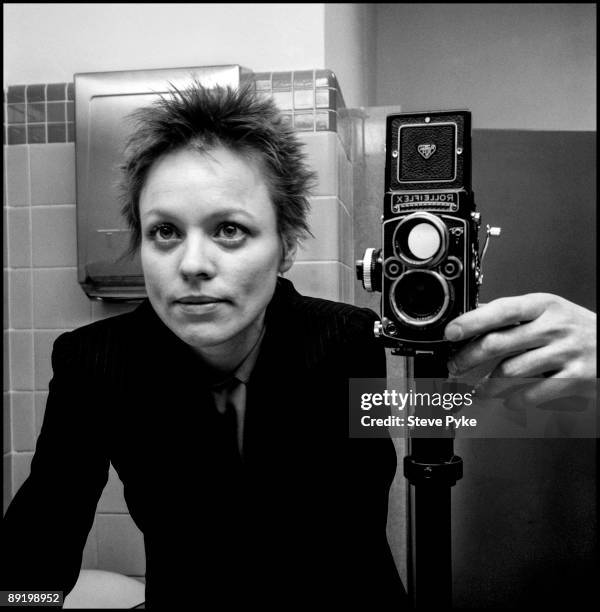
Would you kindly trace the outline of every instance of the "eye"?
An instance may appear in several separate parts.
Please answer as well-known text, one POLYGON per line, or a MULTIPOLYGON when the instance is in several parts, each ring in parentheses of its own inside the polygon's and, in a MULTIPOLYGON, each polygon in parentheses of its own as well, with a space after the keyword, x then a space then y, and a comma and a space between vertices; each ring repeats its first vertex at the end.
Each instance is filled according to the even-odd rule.
POLYGON ((179 238, 179 233, 174 226, 168 223, 162 223, 154 226, 150 229, 149 233, 149 237, 154 240, 158 243, 166 243, 171 242, 179 238))
POLYGON ((242 226, 236 223, 229 222, 223 223, 217 228, 216 237, 221 239, 225 242, 236 243, 243 241, 248 234, 248 231, 242 226))

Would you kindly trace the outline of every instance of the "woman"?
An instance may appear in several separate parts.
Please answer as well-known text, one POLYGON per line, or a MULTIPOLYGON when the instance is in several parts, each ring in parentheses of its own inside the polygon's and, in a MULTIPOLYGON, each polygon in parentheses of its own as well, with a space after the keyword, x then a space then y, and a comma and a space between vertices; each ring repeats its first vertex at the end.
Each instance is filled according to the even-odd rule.
POLYGON ((131 313, 100 321, 60 336, 54 345, 47 407, 30 474, 12 502, 5 519, 7 567, 3 574, 3 588, 70 591, 78 578, 82 553, 111 462, 121 479, 130 515, 144 534, 147 607, 200 600, 269 605, 321 602, 401 605, 404 593, 386 540, 387 494, 397 466, 392 441, 348 439, 348 377, 385 377, 385 353, 372 337, 374 314, 368 310, 298 295, 290 282, 280 277, 294 262, 298 240, 307 234, 308 190, 312 181, 293 131, 283 124, 272 102, 258 98, 251 88, 206 90, 197 84, 140 111, 124 168, 124 212, 132 231, 132 250, 140 249, 148 299, 131 313))

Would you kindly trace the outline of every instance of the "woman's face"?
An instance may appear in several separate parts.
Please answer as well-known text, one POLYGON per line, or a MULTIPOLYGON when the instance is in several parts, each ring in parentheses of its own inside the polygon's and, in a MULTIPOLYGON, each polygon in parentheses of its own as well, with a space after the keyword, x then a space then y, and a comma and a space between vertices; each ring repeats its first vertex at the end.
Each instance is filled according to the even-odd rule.
POLYGON ((266 308, 272 297, 278 272, 291 268, 295 254, 295 248, 285 254, 277 228, 277 219, 266 181, 257 162, 223 147, 219 147, 204 153, 186 149, 164 155, 151 167, 140 196, 141 242, 141 259, 149 300, 162 321, 181 339, 207 358, 222 362, 229 354, 233 364, 249 350, 260 333, 266 308))

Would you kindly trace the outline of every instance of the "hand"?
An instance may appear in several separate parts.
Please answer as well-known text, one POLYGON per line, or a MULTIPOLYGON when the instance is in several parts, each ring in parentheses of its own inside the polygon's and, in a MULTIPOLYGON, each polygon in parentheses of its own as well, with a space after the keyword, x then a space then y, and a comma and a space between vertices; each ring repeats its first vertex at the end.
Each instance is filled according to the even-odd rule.
POLYGON ((572 395, 579 382, 574 379, 590 380, 596 378, 596 314, 561 297, 545 293, 535 293, 525 295, 498 299, 460 316, 448 324, 444 333, 449 341, 472 340, 454 355, 448 365, 450 375, 467 377, 477 371, 478 377, 490 371, 490 378, 533 378, 543 375, 552 379, 529 387, 525 392, 519 394, 520 403, 534 404, 572 395))

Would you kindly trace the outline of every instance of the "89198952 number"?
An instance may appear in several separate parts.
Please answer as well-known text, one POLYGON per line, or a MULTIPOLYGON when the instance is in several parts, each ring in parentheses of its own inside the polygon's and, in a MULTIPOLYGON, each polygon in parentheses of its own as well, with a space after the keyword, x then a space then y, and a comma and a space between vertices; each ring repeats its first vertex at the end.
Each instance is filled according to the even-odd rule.
POLYGON ((15 606, 54 606, 59 607, 63 605, 63 591, 52 592, 42 591, 0 591, 0 607, 15 606))

